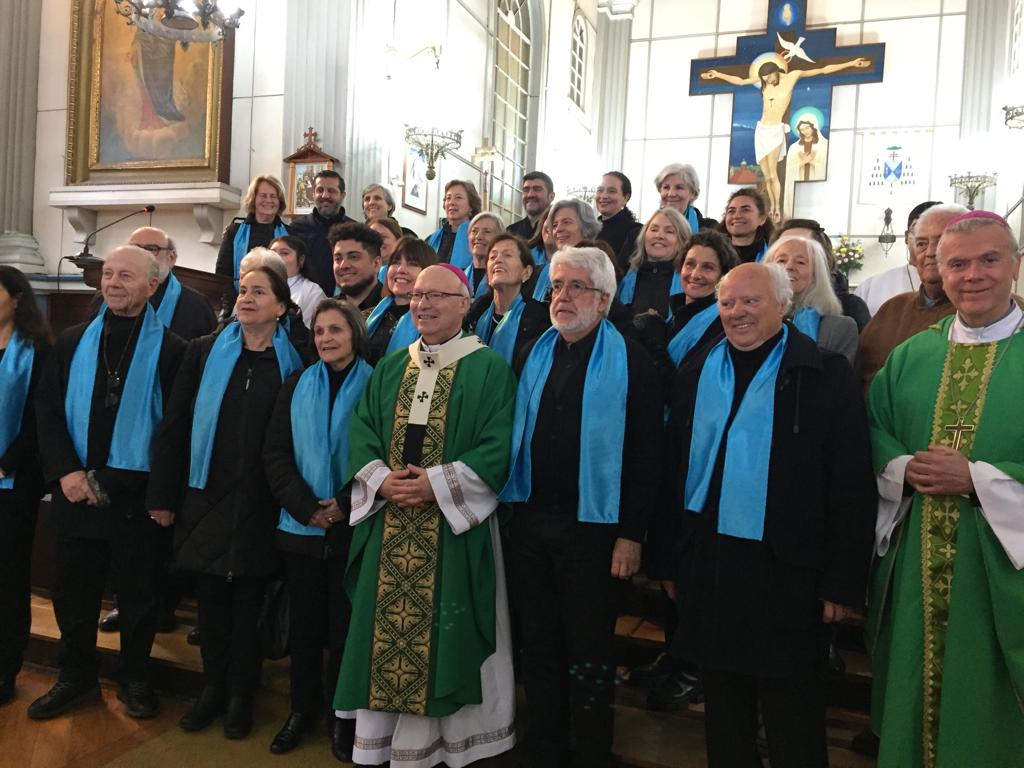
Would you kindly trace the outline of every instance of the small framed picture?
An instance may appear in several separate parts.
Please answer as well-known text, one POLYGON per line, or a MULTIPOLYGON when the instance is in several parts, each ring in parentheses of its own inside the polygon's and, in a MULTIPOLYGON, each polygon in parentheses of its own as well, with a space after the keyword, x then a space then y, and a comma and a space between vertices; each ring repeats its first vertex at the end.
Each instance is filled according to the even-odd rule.
POLYGON ((333 163, 329 162, 299 162, 291 165, 290 169, 289 190, 289 214, 300 215, 310 213, 315 203, 314 197, 315 178, 322 171, 332 169, 333 163))
POLYGON ((403 181, 402 204, 404 208, 424 214, 427 212, 427 195, 426 162, 416 149, 407 145, 403 173, 403 181))

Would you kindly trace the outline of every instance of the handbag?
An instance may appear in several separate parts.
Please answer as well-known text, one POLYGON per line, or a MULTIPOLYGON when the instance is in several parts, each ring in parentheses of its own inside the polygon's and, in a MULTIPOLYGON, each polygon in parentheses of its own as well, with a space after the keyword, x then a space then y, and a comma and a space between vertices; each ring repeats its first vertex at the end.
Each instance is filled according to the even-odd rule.
POLYGON ((258 625, 262 652, 264 657, 271 660, 279 660, 289 655, 290 616, 290 602, 286 585, 283 579, 274 579, 267 585, 260 613, 258 625))

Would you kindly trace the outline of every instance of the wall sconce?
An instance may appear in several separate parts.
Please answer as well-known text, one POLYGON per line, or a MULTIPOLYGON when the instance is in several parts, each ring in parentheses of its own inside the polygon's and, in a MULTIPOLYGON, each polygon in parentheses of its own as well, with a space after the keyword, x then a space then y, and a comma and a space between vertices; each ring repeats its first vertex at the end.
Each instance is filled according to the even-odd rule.
POLYGON ((568 189, 567 192, 567 197, 571 198, 575 198, 592 205, 596 194, 596 187, 580 186, 576 186, 568 189))
POLYGON ((949 176, 949 185, 967 198, 966 208, 973 210, 977 197, 987 188, 995 185, 997 180, 997 174, 973 174, 969 172, 963 174, 949 176))
POLYGON ((1016 105, 1014 106, 1005 106, 1002 108, 1004 112, 1004 123, 1009 128, 1019 129, 1024 128, 1024 105, 1016 105))
POLYGON ((884 222, 882 230, 878 238, 878 242, 881 246, 886 257, 897 239, 892 226, 892 208, 886 208, 884 212, 884 222))

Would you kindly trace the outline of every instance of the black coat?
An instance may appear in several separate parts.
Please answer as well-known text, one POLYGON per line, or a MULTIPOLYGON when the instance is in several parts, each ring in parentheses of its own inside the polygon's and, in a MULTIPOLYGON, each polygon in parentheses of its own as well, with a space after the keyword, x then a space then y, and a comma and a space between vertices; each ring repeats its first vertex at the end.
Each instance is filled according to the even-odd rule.
MULTIPOLYGON (((262 224, 256 221, 254 213, 250 213, 245 217, 235 217, 223 233, 214 273, 228 277, 231 281, 224 290, 220 316, 225 319, 231 316, 237 294, 234 284, 235 275, 234 254, 234 240, 239 228, 244 221, 250 224, 250 235, 246 253, 256 247, 268 247, 275 238, 274 231, 285 223, 277 216, 271 224, 262 224)), ((290 228, 286 226, 287 231, 291 232, 290 228)))
POLYGON ((616 255, 616 270, 620 277, 628 271, 629 261, 636 248, 636 240, 643 227, 627 206, 616 214, 606 219, 601 219, 602 228, 596 238, 609 244, 616 255))
MULTIPOLYGON (((669 303, 672 310, 671 322, 666 323, 660 317, 651 315, 638 315, 634 318, 635 338, 643 344, 658 370, 663 387, 665 401, 670 399, 672 385, 678 369, 669 355, 668 346, 672 339, 698 313, 716 301, 714 295, 687 304, 685 294, 670 297, 669 303)), ((703 357, 722 336, 723 330, 721 319, 716 318, 680 363, 680 367, 692 358, 703 357)))
MULTIPOLYGON (((186 342, 204 335, 212 333, 216 327, 216 316, 208 300, 202 294, 182 283, 181 292, 170 326, 170 330, 186 342)), ((166 279, 157 289, 150 301, 154 308, 159 308, 167 289, 166 279)))
MULTIPOLYGON (((34 516, 43 492, 43 475, 39 448, 35 406, 34 401, 37 389, 51 351, 50 345, 36 345, 28 392, 22 414, 20 429, 0 458, 0 468, 8 475, 14 474, 13 489, 0 490, 0 511, 34 516)), ((1 349, 0 356, 1 361, 7 349, 1 349)))
MULTIPOLYGON (((268 429, 263 452, 268 482, 279 505, 301 524, 308 525, 311 517, 319 508, 319 500, 300 473, 296 463, 291 418, 292 398, 302 372, 296 372, 286 379, 279 392, 268 429)), ((343 515, 342 519, 331 526, 323 537, 301 535, 279 530, 275 531, 275 544, 278 550, 318 558, 347 558, 353 530, 348 524, 351 496, 349 483, 338 489, 334 497, 343 515)), ((330 398, 332 403, 344 379, 332 376, 330 398)), ((351 370, 350 366, 343 373, 346 377, 351 370)), ((325 420, 329 420, 329 414, 324 414, 325 420)))
POLYGON ((535 225, 530 221, 529 216, 511 223, 505 232, 515 235, 525 241, 530 240, 534 235, 535 225))
MULTIPOLYGON (((79 324, 62 332, 49 356, 36 392, 35 406, 44 479, 52 493, 50 517, 57 535, 87 538, 108 538, 118 524, 128 518, 144 514, 144 497, 149 474, 112 468, 106 466, 119 404, 111 408, 105 408, 106 374, 102 361, 98 364, 90 412, 88 450, 84 468, 76 452, 68 430, 64 407, 72 357, 88 324, 79 324), (72 503, 62 494, 59 479, 78 470, 95 470, 98 481, 111 498, 111 505, 105 508, 90 507, 85 503, 72 503)), ((165 410, 172 384, 186 344, 165 327, 158 366, 165 410)), ((133 356, 138 337, 136 333, 131 340, 132 352, 126 352, 125 365, 133 356)))
MULTIPOLYGON (((549 305, 524 295, 525 304, 520 321, 519 328, 514 345, 512 360, 515 361, 525 346, 541 336, 551 325, 549 305)), ((491 304, 494 295, 490 291, 473 302, 464 320, 464 329, 475 334, 478 320, 491 304)))
POLYGON ((307 261, 309 279, 318 284, 327 296, 333 296, 336 285, 333 269, 333 256, 332 249, 327 237, 332 225, 355 221, 346 215, 345 208, 341 207, 337 215, 329 219, 324 218, 315 207, 309 214, 294 218, 290 225, 291 232, 306 242, 308 252, 307 261))
POLYGON ((282 383, 273 346, 261 352, 243 352, 235 366, 224 393, 214 439, 206 489, 188 488, 193 410, 202 375, 216 336, 207 336, 190 342, 154 443, 153 471, 146 499, 147 509, 169 509, 175 513, 175 541, 178 565, 185 570, 215 576, 266 576, 274 570, 273 539, 280 507, 273 498, 266 476, 262 452, 268 424, 282 383))
POLYGON ((652 539, 651 577, 676 579, 681 628, 674 641, 675 652, 706 667, 762 676, 786 676, 810 673, 820 663, 824 637, 821 600, 852 606, 863 606, 872 547, 876 500, 865 409, 851 368, 843 356, 821 351, 813 341, 791 328, 777 381, 763 541, 753 541, 717 534, 717 501, 721 486, 721 454, 703 514, 682 510, 697 387, 704 358, 691 359, 681 367, 673 388, 668 433, 668 464, 662 513, 652 539))
POLYGON ((864 300, 854 294, 850 293, 848 277, 838 270, 832 273, 832 281, 834 290, 841 304, 843 314, 853 319, 857 324, 858 332, 862 331, 871 318, 871 313, 864 300))

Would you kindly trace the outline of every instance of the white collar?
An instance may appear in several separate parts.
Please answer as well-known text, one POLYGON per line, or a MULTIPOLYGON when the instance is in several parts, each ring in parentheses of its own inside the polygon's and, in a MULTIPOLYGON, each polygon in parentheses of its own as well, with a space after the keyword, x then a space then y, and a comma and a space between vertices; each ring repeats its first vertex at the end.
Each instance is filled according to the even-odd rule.
POLYGON ((288 283, 289 287, 294 287, 298 284, 304 279, 301 274, 297 274, 288 278, 288 283))
POLYGON ((972 344, 992 343, 1006 338, 1019 329, 1024 313, 1016 302, 1011 299, 1011 309, 1004 317, 989 325, 977 329, 964 324, 958 312, 949 330, 949 340, 957 343, 972 344))
POLYGON ((435 345, 427 344, 421 337, 419 340, 421 347, 424 351, 434 353, 438 352, 449 343, 462 337, 462 330, 460 329, 455 335, 448 340, 440 344, 435 345))

